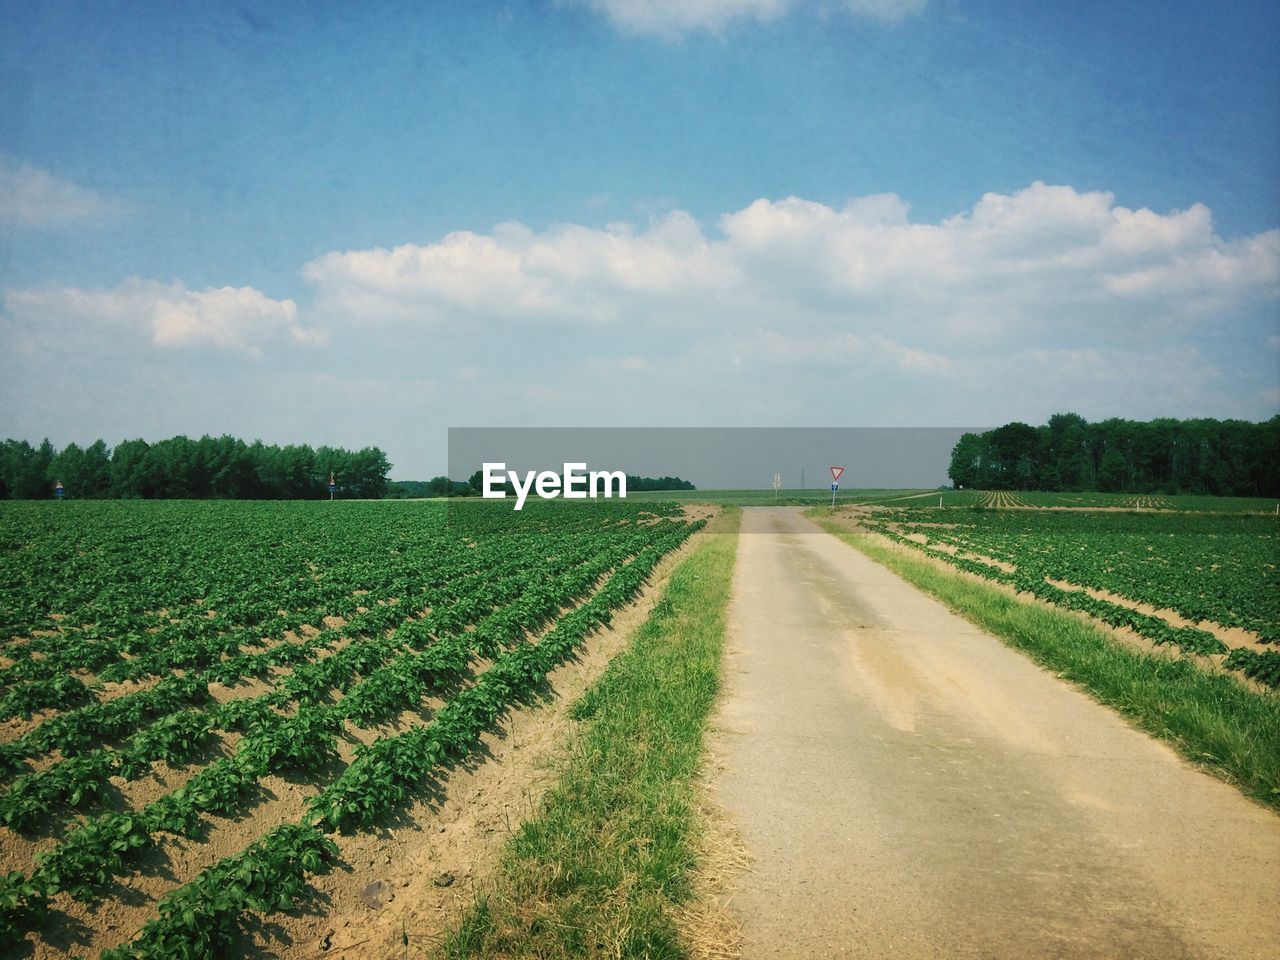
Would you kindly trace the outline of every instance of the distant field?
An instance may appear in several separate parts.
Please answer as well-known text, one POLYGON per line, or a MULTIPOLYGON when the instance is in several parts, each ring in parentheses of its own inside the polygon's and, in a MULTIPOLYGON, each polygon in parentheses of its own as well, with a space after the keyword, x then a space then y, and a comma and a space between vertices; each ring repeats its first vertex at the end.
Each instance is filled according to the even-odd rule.
MULTIPOLYGON (((1263 498, 1242 498, 1209 496, 1080 492, 1070 493, 1007 491, 901 489, 842 489, 837 493, 837 503, 860 503, 923 507, 1029 508, 1199 511, 1241 513, 1276 513, 1280 500, 1263 498)), ((627 500, 650 501, 702 502, 741 506, 764 505, 809 505, 831 501, 829 488, 784 489, 775 496, 773 489, 705 490, 661 492, 657 491, 629 493, 627 500)))
POLYGON ((944 506, 963 506, 997 508, 1026 507, 1053 508, 1145 510, 1164 510, 1275 513, 1279 501, 1275 499, 1179 495, 1081 492, 998 491, 952 490, 942 494, 944 506))
MULTIPOLYGON (((652 491, 628 493, 627 500, 693 502, 743 506, 764 505, 811 505, 817 502, 831 502, 831 493, 828 487, 802 489, 781 489, 777 494, 771 489, 742 489, 675 491, 652 491)), ((837 494, 837 502, 866 502, 926 494, 931 491, 918 489, 842 489, 837 494)))

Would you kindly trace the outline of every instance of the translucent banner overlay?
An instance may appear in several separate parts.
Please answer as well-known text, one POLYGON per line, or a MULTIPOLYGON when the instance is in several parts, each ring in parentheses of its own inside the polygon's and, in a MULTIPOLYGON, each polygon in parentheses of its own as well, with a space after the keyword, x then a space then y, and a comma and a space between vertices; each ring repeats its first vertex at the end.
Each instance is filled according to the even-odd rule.
MULTIPOLYGON (((861 494, 917 493, 948 484, 947 470, 953 448, 963 433, 982 431, 982 427, 904 428, 487 428, 450 428, 448 435, 448 476, 455 481, 468 482, 487 464, 502 464, 527 491, 523 513, 543 502, 527 476, 547 471, 563 477, 567 464, 586 465, 578 473, 615 472, 648 480, 672 478, 693 484, 696 490, 650 491, 628 484, 628 503, 660 499, 790 505, 831 501, 832 466, 844 467, 839 479, 838 500, 862 499, 861 494)), ((562 496, 550 501, 566 505, 591 505, 591 498, 564 501, 562 496)), ((512 493, 504 503, 513 511, 517 497, 512 493)), ((576 489, 583 490, 592 484, 582 479, 576 489)), ((556 486, 548 481, 543 491, 556 486)))

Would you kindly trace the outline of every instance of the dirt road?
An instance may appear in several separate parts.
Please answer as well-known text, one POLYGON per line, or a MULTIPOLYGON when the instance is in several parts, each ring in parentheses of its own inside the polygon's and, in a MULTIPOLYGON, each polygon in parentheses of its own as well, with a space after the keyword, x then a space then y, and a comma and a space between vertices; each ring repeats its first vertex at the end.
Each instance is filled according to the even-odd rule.
POLYGON ((801 517, 797 510, 761 508, 746 510, 731 605, 726 688, 711 747, 719 770, 712 787, 756 860, 732 906, 744 925, 745 957, 1221 958, 1276 957, 1280 939, 1280 818, 1180 760, 1173 752, 801 517))

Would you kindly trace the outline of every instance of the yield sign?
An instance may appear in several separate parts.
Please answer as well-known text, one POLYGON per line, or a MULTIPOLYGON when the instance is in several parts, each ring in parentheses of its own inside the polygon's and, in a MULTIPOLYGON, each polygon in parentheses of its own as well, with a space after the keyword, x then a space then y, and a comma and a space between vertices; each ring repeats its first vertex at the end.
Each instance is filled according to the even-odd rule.
POLYGON ((831 466, 830 469, 833 482, 837 482, 845 469, 843 466, 831 466))

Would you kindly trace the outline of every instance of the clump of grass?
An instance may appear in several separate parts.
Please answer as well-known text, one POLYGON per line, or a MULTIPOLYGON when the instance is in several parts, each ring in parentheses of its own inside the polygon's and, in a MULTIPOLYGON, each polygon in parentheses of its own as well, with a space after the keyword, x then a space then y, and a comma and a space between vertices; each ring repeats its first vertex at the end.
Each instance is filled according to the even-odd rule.
POLYGON ((1243 792, 1264 804, 1280 810, 1280 696, 1250 691, 1228 675, 1205 671, 1188 660, 1150 654, 1118 642, 1104 630, 1072 614, 1026 600, 944 568, 926 558, 895 550, 874 537, 850 531, 818 516, 818 522, 836 536, 945 603, 952 610, 1030 656, 1036 662, 1086 689, 1096 699, 1119 711, 1144 730, 1170 743, 1186 758, 1237 784, 1243 792))
POLYGON ((559 784, 546 797, 539 812, 512 838, 497 876, 443 946, 448 957, 685 957, 677 926, 678 907, 691 897, 691 878, 696 858, 697 801, 695 780, 700 766, 706 720, 718 690, 725 614, 735 556, 740 510, 729 508, 697 549, 675 569, 661 598, 626 650, 573 709, 582 726, 572 743, 559 784))

